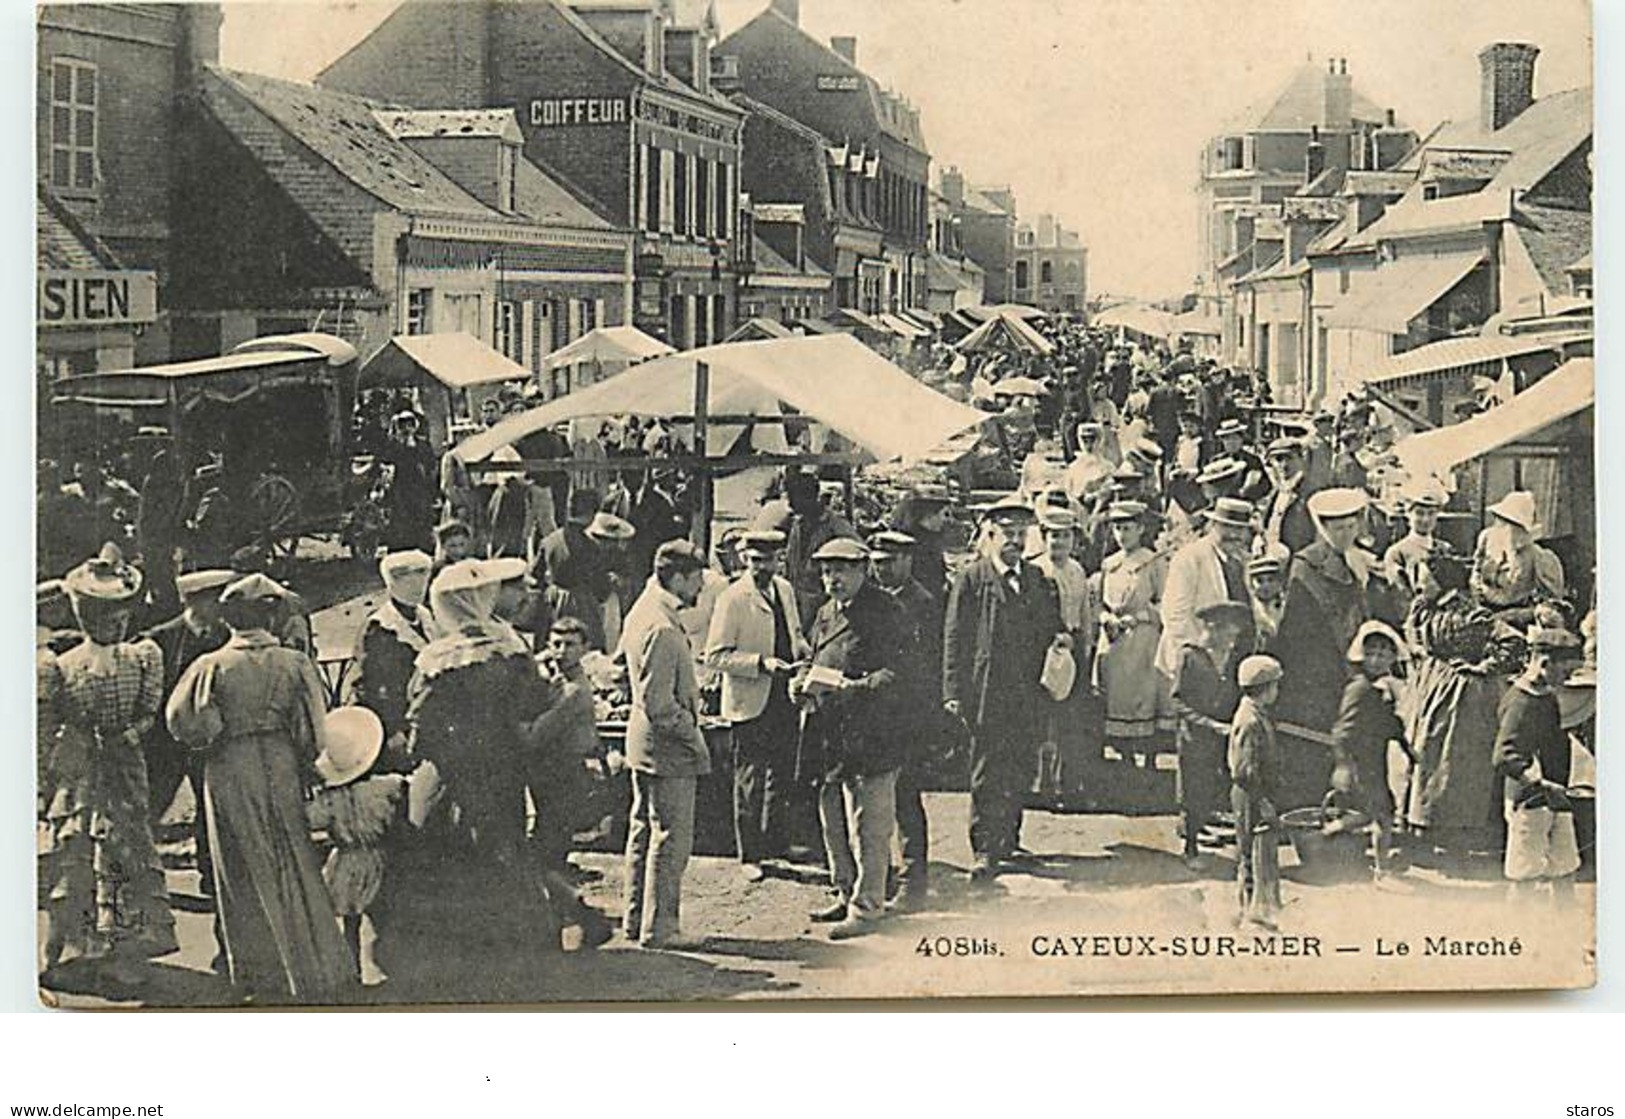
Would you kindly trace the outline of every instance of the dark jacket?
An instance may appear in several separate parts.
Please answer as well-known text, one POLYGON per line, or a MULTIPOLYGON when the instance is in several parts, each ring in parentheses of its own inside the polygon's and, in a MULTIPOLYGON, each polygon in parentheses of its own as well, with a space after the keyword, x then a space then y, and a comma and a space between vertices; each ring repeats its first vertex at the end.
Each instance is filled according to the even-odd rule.
POLYGON ((944 603, 911 578, 901 588, 884 590, 900 607, 906 640, 905 653, 900 665, 898 702, 902 705, 900 729, 910 747, 924 747, 942 739, 940 692, 944 603))
MULTIPOLYGON (((163 694, 166 703, 183 673, 200 657, 223 647, 230 636, 229 629, 219 622, 199 633, 193 630, 183 612, 147 631, 145 636, 157 644, 162 654, 163 694)), ((161 717, 155 723, 149 742, 152 746, 180 748, 169 733, 164 721, 161 717)))
POLYGON ((846 691, 821 695, 808 712, 803 728, 801 774, 835 781, 850 776, 874 776, 900 767, 907 749, 899 727, 904 709, 900 679, 909 644, 908 624, 901 607, 874 583, 867 580, 845 610, 832 600, 820 607, 808 634, 811 665, 834 668, 853 683, 846 691))
POLYGON ((1037 741, 1053 703, 1040 683, 1046 651, 1063 626, 1055 585, 1036 568, 1024 564, 1021 569, 1021 594, 1014 594, 993 563, 984 556, 962 570, 954 577, 945 617, 943 656, 943 700, 959 702, 962 716, 975 731, 990 727, 1002 736, 1021 741, 1037 741))
MULTIPOLYGON (((1516 683, 1507 689, 1499 704, 1499 722, 1493 756, 1497 776, 1509 779, 1521 778, 1537 763, 1541 780, 1566 788, 1570 780, 1571 748, 1566 731, 1562 730, 1558 701, 1554 693, 1534 694, 1516 683)), ((1513 807, 1546 807, 1561 811, 1571 808, 1565 798, 1551 797, 1542 785, 1529 785, 1518 789, 1513 798, 1513 807)))
POLYGON ((1387 743, 1391 740, 1404 740, 1404 728, 1391 702, 1363 673, 1351 679, 1344 689, 1337 718, 1331 730, 1334 754, 1339 762, 1352 762, 1359 771, 1362 781, 1384 782, 1387 763, 1387 743))

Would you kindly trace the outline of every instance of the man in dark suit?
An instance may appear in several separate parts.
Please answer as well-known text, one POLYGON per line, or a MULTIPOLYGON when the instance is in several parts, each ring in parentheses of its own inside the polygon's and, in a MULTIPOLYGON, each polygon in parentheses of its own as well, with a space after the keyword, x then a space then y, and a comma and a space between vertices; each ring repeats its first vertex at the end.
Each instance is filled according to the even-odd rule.
POLYGON ((946 712, 965 721, 972 735, 970 840, 974 856, 972 880, 987 881, 997 873, 1000 862, 1020 852, 1021 798, 1036 767, 1036 749, 1052 704, 1040 681, 1048 648, 1058 639, 1068 646, 1054 584, 1022 561, 1024 537, 1034 518, 1032 511, 1012 494, 990 507, 985 518, 982 555, 955 576, 947 605, 944 633, 943 698, 946 712))
MULTIPOLYGON (((176 582, 183 608, 180 614, 150 629, 146 635, 158 645, 163 655, 163 695, 166 702, 183 673, 200 657, 223 646, 231 634, 220 618, 218 598, 224 587, 237 579, 237 572, 222 569, 192 572, 179 576, 176 582)), ((203 801, 203 768, 201 761, 171 737, 163 720, 158 720, 146 743, 150 821, 155 827, 172 803, 183 780, 190 782, 196 805, 193 828, 201 891, 205 897, 213 895, 212 865, 203 801)))
POLYGON ((588 489, 571 494, 566 523, 541 541, 532 572, 537 581, 546 585, 549 605, 554 617, 569 616, 579 618, 587 628, 589 648, 613 654, 614 650, 605 650, 604 605, 612 589, 609 562, 603 547, 585 532, 596 514, 595 495, 588 489))
POLYGON ((831 939, 844 939, 870 932, 884 913, 892 837, 896 824, 896 780, 906 750, 899 726, 900 672, 908 650, 907 625, 900 606, 868 578, 869 550, 855 539, 842 537, 826 542, 811 558, 821 569, 826 598, 809 629, 810 669, 791 681, 791 698, 804 708, 801 771, 821 779, 819 809, 830 872, 839 897, 832 906, 813 915, 816 921, 834 922, 831 939))

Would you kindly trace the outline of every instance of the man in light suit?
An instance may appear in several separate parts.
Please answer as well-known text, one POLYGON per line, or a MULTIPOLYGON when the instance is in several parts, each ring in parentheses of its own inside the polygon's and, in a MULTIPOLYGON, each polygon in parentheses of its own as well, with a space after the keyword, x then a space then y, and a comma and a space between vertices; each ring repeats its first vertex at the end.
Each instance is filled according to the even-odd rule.
MULTIPOLYGON (((1158 670, 1171 681, 1183 646, 1201 639, 1202 627, 1196 615, 1204 607, 1228 600, 1251 605, 1246 570, 1248 545, 1253 535, 1253 505, 1239 498, 1221 497, 1204 514, 1208 523, 1204 534, 1179 549, 1171 560, 1163 591, 1161 607, 1162 630, 1155 663, 1158 670)), ((1255 637, 1249 629, 1240 636, 1238 648, 1251 648, 1255 637)))
POLYGON ((717 596, 703 658, 708 668, 721 674, 721 715, 732 724, 734 773, 733 798, 738 853, 747 882, 763 879, 763 862, 788 855, 788 822, 798 716, 788 692, 789 677, 806 653, 796 595, 790 582, 778 574, 786 536, 781 532, 763 530, 744 533, 740 551, 747 570, 717 596))
POLYGON ((691 947, 695 942, 680 937, 681 882, 694 843, 696 780, 710 772, 709 749, 699 725, 700 700, 692 652, 678 612, 695 602, 702 584, 703 556, 687 540, 662 543, 654 555, 654 577, 627 615, 621 646, 625 653, 632 700, 626 735, 628 765, 632 769, 633 798, 626 852, 624 935, 647 949, 691 947))

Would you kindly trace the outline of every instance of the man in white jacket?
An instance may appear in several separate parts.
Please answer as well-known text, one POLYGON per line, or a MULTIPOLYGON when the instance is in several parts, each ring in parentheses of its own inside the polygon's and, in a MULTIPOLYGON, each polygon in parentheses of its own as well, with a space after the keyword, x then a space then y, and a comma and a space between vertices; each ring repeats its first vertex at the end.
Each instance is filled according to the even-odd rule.
POLYGON ((762 862, 788 854, 788 822, 798 714, 788 695, 788 681, 806 652, 796 596, 790 581, 778 575, 785 534, 774 531, 751 531, 740 538, 746 571, 717 597, 704 653, 707 667, 721 674, 721 715, 732 724, 734 755, 733 799, 738 853, 746 880, 758 882, 763 876, 762 862))
MULTIPOLYGON (((1171 681, 1183 644, 1200 638, 1201 627, 1196 615, 1203 607, 1228 600, 1247 604, 1251 602, 1246 573, 1249 544, 1253 535, 1254 506, 1240 498, 1220 497, 1204 514, 1208 525, 1203 535, 1180 548, 1172 558, 1164 586, 1161 604, 1162 630, 1155 663, 1158 670, 1171 681)), ((1244 633, 1238 647, 1251 648, 1252 633, 1244 633)))

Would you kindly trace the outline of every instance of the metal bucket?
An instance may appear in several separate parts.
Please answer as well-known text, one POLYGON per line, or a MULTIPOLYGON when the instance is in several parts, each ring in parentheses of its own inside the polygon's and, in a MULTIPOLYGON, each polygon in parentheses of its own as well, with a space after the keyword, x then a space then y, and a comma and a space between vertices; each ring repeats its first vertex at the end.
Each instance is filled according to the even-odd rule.
POLYGON ((1365 812, 1342 810, 1324 804, 1291 810, 1281 815, 1281 823, 1288 835, 1306 878, 1324 882, 1357 880, 1371 875, 1368 828, 1372 820, 1365 812), (1323 828, 1333 819, 1344 821, 1344 830, 1327 835, 1323 828))

